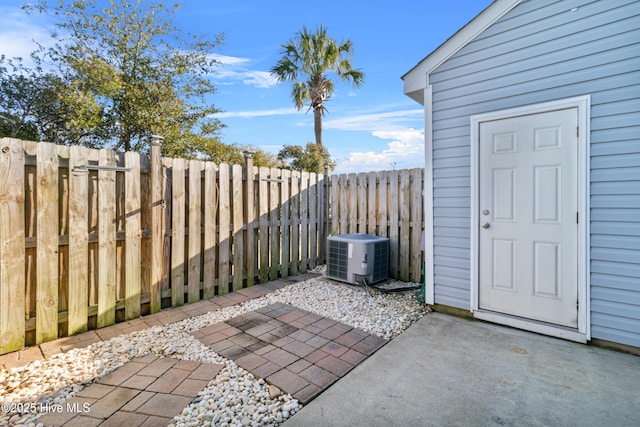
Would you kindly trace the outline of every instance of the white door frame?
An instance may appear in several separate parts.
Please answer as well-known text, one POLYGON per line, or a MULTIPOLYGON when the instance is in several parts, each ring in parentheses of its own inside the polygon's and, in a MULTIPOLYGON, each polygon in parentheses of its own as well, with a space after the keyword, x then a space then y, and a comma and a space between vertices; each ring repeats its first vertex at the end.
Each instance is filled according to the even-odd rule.
POLYGON ((470 311, 478 318, 544 334, 580 342, 585 342, 591 339, 590 332, 590 297, 589 262, 590 256, 589 231, 590 217, 589 212, 590 176, 589 171, 590 119, 590 95, 578 97, 470 116, 471 132, 471 225, 470 296, 471 294, 470 311), (578 169, 577 174, 578 216, 578 330, 479 309, 479 187, 479 130, 481 122, 517 117, 563 109, 578 108, 578 169))

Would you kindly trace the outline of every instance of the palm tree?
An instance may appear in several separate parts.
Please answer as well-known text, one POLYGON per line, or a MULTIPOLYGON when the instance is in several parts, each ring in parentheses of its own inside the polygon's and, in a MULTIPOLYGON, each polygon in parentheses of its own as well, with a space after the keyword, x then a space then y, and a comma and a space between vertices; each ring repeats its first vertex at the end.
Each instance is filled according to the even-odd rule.
POLYGON ((364 75, 362 71, 352 67, 353 46, 351 41, 347 40, 339 44, 336 40, 328 37, 326 28, 320 25, 314 33, 310 33, 304 25, 302 31, 297 32, 295 37, 282 46, 282 57, 271 70, 271 75, 281 82, 292 81, 292 96, 294 104, 299 111, 305 105, 314 111, 314 126, 316 145, 322 146, 322 117, 326 111, 325 102, 330 99, 335 90, 333 81, 328 77, 328 73, 333 72, 339 79, 351 84, 357 88, 364 82, 364 75))

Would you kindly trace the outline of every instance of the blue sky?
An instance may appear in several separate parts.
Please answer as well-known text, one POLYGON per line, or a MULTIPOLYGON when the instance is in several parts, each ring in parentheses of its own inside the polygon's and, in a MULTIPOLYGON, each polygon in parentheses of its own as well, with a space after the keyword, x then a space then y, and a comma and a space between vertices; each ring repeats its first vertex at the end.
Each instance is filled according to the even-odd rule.
MULTIPOLYGON (((356 172, 424 166, 423 144, 424 120, 421 106, 404 95, 401 76, 490 4, 492 0, 401 0, 393 2, 378 0, 363 2, 327 0, 322 2, 243 0, 183 0, 181 9, 175 18, 185 31, 198 34, 224 32, 225 42, 218 50, 217 58, 222 64, 214 77, 219 91, 211 98, 216 107, 223 111, 218 117, 227 125, 222 134, 225 143, 251 144, 275 154, 285 144, 303 145, 314 140, 312 113, 295 109, 291 100, 289 83, 277 83, 269 76, 269 69, 280 59, 280 47, 305 25, 312 30, 321 24, 327 27, 329 35, 339 41, 350 39, 354 46, 354 66, 363 70, 366 76, 365 84, 356 90, 340 82, 333 98, 327 104, 328 111, 323 122, 323 141, 337 164, 334 173, 356 172)), ((27 56, 33 49, 33 38, 45 44, 49 39, 49 23, 44 16, 26 16, 20 9, 21 0, 0 0, 0 53, 9 56, 27 56)))

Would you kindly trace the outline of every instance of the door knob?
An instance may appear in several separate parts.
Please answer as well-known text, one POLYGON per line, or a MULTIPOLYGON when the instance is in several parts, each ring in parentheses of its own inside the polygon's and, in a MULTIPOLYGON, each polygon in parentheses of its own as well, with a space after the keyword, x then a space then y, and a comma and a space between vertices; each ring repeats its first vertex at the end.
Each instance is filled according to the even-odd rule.
POLYGON ((489 223, 483 223, 482 226, 482 228, 487 229, 491 226, 490 225, 489 223))

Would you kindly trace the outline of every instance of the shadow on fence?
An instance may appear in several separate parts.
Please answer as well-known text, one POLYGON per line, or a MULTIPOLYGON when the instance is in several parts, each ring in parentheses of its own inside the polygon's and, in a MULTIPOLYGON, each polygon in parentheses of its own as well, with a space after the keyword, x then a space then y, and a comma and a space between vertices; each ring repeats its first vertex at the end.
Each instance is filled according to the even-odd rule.
POLYGON ((161 138, 155 138, 149 157, 133 153, 117 153, 107 149, 96 150, 3 138, 0 145, 0 354, 134 318, 168 307, 190 303, 311 269, 325 262, 325 245, 327 234, 366 233, 390 237, 390 275, 396 279, 421 281, 422 169, 328 176, 322 174, 254 167, 249 153, 243 166, 160 157, 161 138))

